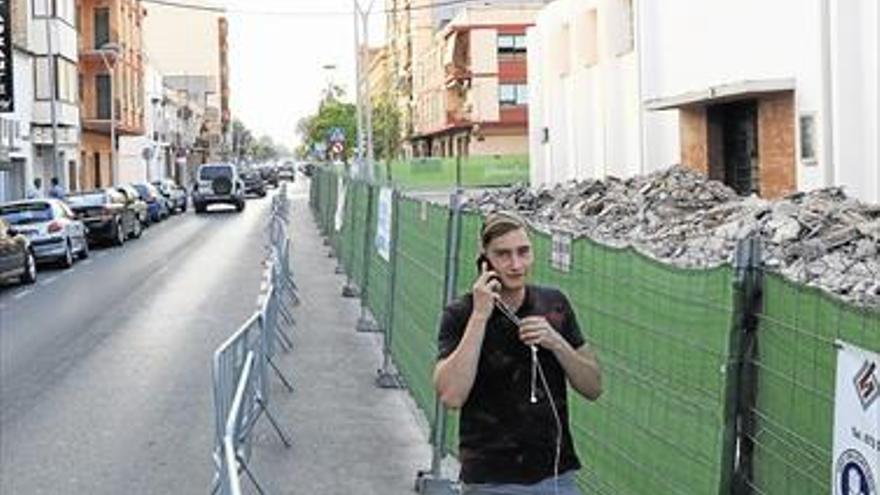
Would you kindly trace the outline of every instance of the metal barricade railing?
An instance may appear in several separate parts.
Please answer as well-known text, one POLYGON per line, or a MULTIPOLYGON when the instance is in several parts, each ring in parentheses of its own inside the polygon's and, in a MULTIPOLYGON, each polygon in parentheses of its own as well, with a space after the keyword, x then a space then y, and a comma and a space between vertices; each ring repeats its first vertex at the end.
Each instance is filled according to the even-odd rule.
POLYGON ((271 391, 269 372, 270 367, 290 392, 294 389, 276 363, 276 339, 288 352, 293 346, 292 340, 282 326, 282 319, 290 329, 295 323, 291 309, 298 299, 290 265, 289 208, 285 184, 278 193, 273 197, 267 230, 269 238, 269 251, 258 303, 258 309, 214 353, 212 367, 215 425, 215 442, 213 450, 215 469, 212 493, 219 492, 224 495, 237 495, 241 493, 240 472, 244 472, 260 494, 265 493, 248 465, 251 455, 250 435, 259 418, 265 415, 285 446, 290 447, 291 443, 269 409, 271 391))

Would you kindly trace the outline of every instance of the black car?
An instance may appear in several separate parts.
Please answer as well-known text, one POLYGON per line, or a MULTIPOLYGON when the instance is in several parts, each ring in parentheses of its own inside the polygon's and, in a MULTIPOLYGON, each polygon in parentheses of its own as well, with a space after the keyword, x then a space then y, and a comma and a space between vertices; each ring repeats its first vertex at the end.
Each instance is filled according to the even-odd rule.
POLYGON ((313 175, 314 169, 314 164, 310 163, 305 163, 301 165, 300 164, 299 171, 306 177, 310 177, 313 175))
POLYGON ((116 245, 122 245, 128 238, 140 238, 142 231, 142 224, 138 217, 138 212, 134 203, 118 190, 109 188, 76 193, 72 193, 66 197, 66 201, 78 219, 84 223, 88 230, 87 235, 89 243, 110 242, 116 245))
POLYGON ((246 170, 241 173, 241 178, 244 184, 245 194, 255 194, 261 197, 267 196, 265 183, 260 173, 255 170, 246 170))
POLYGON ((279 183, 279 178, 278 169, 274 166, 268 165, 260 168, 260 174, 264 182, 274 187, 278 187, 279 183))

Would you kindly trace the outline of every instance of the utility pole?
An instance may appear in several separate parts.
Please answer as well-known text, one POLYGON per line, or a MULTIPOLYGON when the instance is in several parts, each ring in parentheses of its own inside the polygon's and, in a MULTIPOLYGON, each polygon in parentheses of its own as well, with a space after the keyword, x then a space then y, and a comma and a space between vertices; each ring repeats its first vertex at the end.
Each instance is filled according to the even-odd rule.
POLYGON ((369 33, 368 28, 369 16, 375 0, 372 0, 366 10, 361 9, 358 0, 354 0, 354 32, 356 51, 356 93, 357 125, 357 155, 359 171, 362 178, 373 179, 373 163, 372 108, 369 93, 369 86, 368 77, 364 77, 365 57, 367 65, 369 62, 369 56, 364 57, 360 41, 360 23, 364 32, 365 37, 363 51, 369 52, 369 33), (367 149, 365 154, 364 149, 365 145, 367 149))
POLYGON ((65 189, 69 190, 69 180, 64 180, 64 172, 59 168, 58 161, 59 152, 58 149, 58 135, 57 137, 58 124, 56 103, 57 97, 57 80, 55 63, 56 59, 52 36, 52 18, 53 12, 47 12, 46 21, 47 63, 49 74, 50 107, 52 149, 52 156, 51 160, 53 177, 58 177, 62 185, 65 189))
POLYGON ((359 28, 360 16, 361 9, 357 0, 353 0, 354 10, 353 14, 354 22, 355 55, 356 69, 356 109, 357 133, 354 158, 357 172, 354 174, 365 178, 363 167, 363 120, 362 97, 362 63, 359 28))

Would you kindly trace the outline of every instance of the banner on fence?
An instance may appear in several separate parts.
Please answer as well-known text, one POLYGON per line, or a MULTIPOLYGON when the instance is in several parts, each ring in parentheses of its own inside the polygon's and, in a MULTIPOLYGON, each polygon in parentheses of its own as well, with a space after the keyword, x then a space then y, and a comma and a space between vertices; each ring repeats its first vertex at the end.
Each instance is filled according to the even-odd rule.
POLYGON ((347 182, 340 179, 337 182, 337 199, 336 210, 334 220, 334 226, 336 233, 342 230, 345 214, 345 206, 347 187, 347 182))
POLYGON ((843 342, 838 342, 835 399, 833 475, 833 495, 877 495, 880 472, 880 355, 843 342))
POLYGON ((392 207, 393 205, 392 188, 382 188, 379 193, 375 243, 377 252, 385 261, 390 261, 391 243, 392 207))

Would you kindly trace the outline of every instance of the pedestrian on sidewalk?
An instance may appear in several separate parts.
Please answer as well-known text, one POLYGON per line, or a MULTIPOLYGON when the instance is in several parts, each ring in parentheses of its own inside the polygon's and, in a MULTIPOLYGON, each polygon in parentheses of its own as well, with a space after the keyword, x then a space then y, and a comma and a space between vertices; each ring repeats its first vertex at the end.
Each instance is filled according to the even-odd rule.
POLYGON ((59 181, 58 177, 52 177, 50 181, 51 182, 51 186, 49 190, 49 197, 52 198, 62 200, 65 198, 65 192, 59 181))
POLYGON ((26 195, 26 199, 38 199, 43 197, 42 186, 42 179, 38 177, 33 179, 33 183, 31 187, 27 189, 26 195))
POLYGON ((461 409, 459 428, 460 477, 464 486, 463 495, 540 494, 576 495, 580 493, 575 482, 575 474, 581 465, 574 448, 569 428, 566 381, 581 395, 593 402, 602 393, 601 372, 596 355, 585 342, 569 300, 560 290, 528 284, 527 279, 534 258, 525 220, 513 213, 500 212, 491 214, 485 219, 481 232, 478 264, 480 272, 470 292, 444 309, 438 337, 439 358, 434 373, 434 382, 439 398, 447 408, 461 409))

